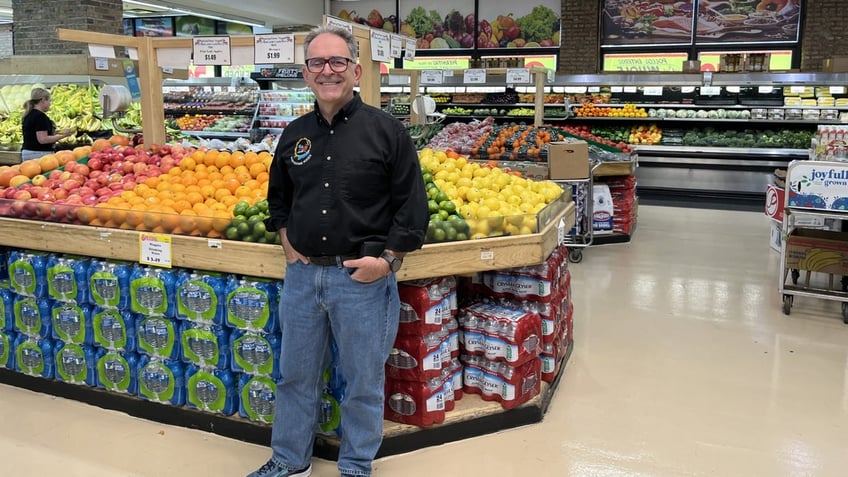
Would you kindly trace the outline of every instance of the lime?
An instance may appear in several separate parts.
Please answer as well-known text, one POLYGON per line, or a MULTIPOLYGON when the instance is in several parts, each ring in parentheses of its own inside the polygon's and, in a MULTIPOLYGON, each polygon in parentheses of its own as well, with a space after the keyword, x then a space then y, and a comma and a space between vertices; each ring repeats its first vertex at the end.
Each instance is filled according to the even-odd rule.
POLYGON ((251 231, 251 225, 246 222, 240 222, 236 227, 237 232, 240 237, 245 238, 250 235, 251 231))
POLYGON ((433 223, 437 223, 442 221, 442 218, 440 214, 439 213, 435 213, 430 215, 430 222, 433 223))
POLYGON ((456 240, 459 241, 461 241, 468 240, 468 236, 466 233, 462 232, 458 232, 456 236, 456 240))
POLYGON ((243 214, 237 214, 239 215, 234 214, 234 222, 241 221, 246 221, 247 219, 247 217, 243 214))
POLYGON ((445 210, 439 210, 438 214, 440 218, 442 221, 447 220, 450 214, 450 213, 445 210))
POLYGON ((439 211, 440 207, 438 203, 434 200, 432 200, 432 199, 428 201, 428 207, 429 211, 431 214, 436 213, 439 211))
POLYGON ((445 201, 449 201, 449 197, 444 193, 445 192, 439 191, 434 199, 436 202, 441 203, 445 201))
POLYGON ((425 183, 432 183, 432 182, 434 179, 433 175, 429 172, 425 172, 423 175, 423 179, 425 183))
POLYGON ((435 241, 444 241, 446 237, 446 231, 440 228, 436 228, 434 231, 433 237, 435 241))
POLYGON ((225 232, 225 237, 229 240, 234 240, 238 239, 239 235, 237 228, 234 226, 228 226, 225 232))
POLYGON ((254 236, 259 236, 260 234, 264 237, 267 231, 265 224, 261 221, 260 221, 253 224, 252 231, 254 236))
POLYGON ((451 214, 455 212, 456 210, 456 206, 454 202, 450 200, 446 200, 438 203, 438 207, 442 210, 444 210, 451 214))
POLYGON ((456 240, 457 232, 456 228, 455 228, 449 223, 445 223, 442 227, 444 231, 446 236, 446 240, 447 240, 451 241, 456 240))
POLYGON ((265 238, 268 243, 276 243, 276 242, 278 238, 279 237, 277 232, 270 231, 266 231, 265 234, 265 238))
POLYGON ((264 243, 269 243, 263 233, 263 235, 256 239, 254 240, 256 241, 254 242, 266 244, 264 243))
POLYGON ((248 217, 252 217, 258 215, 259 213, 259 209, 255 206, 249 206, 245 211, 244 215, 248 217))
POLYGON ((246 215, 245 212, 250 206, 249 202, 244 201, 240 201, 234 206, 233 211, 233 215, 236 216, 242 215, 246 215))
POLYGON ((258 201, 255 205, 255 207, 262 213, 267 214, 269 210, 269 207, 267 199, 265 199, 258 201))

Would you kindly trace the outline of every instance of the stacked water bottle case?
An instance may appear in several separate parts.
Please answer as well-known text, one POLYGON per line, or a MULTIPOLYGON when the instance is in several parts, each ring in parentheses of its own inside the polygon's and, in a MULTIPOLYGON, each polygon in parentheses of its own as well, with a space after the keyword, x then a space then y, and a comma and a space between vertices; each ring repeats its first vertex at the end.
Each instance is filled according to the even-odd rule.
POLYGON ((229 416, 237 412, 243 417, 263 423, 272 422, 279 355, 278 295, 281 281, 189 270, 168 270, 119 261, 13 250, 0 253, 0 366, 30 375, 100 388, 170 405, 188 407, 229 416))

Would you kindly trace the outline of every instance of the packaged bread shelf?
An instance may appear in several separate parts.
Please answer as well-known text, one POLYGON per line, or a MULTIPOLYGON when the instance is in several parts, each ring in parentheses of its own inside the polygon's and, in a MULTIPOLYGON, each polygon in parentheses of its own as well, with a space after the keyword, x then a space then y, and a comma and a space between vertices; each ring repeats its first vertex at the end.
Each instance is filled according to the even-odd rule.
MULTIPOLYGON (((574 226, 575 206, 569 201, 552 215, 552 219, 539 233, 433 244, 429 244, 407 256, 397 278, 402 281, 454 274, 465 274, 542 263, 558 244, 560 235, 574 226)), ((0 245, 12 247, 82 255, 132 261, 138 261, 140 252, 140 236, 145 232, 0 217, 0 227, 4 232, 0 237, 0 245)), ((285 274, 285 257, 281 246, 177 235, 171 235, 172 266, 281 279, 285 274)))

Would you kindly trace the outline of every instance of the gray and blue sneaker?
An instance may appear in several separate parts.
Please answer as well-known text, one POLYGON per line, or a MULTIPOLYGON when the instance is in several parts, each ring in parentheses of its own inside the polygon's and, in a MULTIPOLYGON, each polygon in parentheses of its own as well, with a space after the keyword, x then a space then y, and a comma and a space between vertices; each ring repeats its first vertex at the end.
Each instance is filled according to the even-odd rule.
POLYGON ((312 464, 304 468, 296 470, 291 470, 281 466, 271 459, 262 466, 262 467, 248 475, 247 477, 307 477, 311 476, 312 464))

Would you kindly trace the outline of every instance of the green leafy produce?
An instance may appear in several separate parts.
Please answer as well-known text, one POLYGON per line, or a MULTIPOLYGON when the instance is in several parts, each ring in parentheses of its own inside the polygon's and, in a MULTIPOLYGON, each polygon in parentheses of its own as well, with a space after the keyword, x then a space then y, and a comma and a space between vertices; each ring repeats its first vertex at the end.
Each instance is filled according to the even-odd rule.
POLYGON ((432 33, 434 30, 433 21, 424 8, 419 6, 412 9, 404 22, 408 24, 414 29, 417 36, 422 36, 428 33, 432 33))
POLYGON ((549 8, 541 5, 534 7, 531 13, 517 19, 516 22, 524 39, 528 42, 535 42, 540 43, 545 40, 550 40, 554 32, 555 27, 559 21, 558 16, 549 8))

